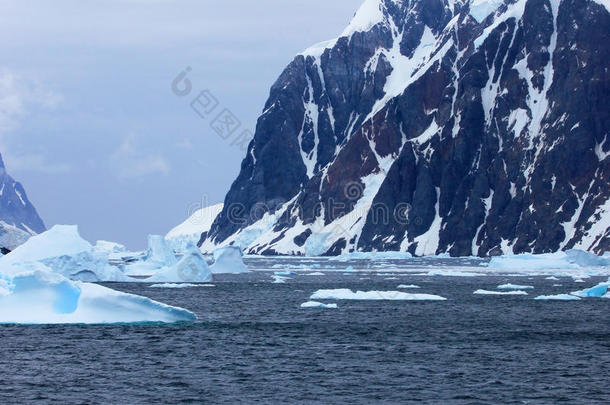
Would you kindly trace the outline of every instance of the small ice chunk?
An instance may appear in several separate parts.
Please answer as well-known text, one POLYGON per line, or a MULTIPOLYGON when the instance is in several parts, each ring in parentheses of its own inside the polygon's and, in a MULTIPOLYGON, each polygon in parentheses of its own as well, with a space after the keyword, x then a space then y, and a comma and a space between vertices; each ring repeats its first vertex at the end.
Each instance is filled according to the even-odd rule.
POLYGON ((337 304, 326 304, 315 301, 309 301, 302 304, 301 303, 301 308, 311 308, 330 309, 334 309, 338 308, 337 304))
POLYGON ((572 295, 566 294, 557 294, 559 295, 539 296, 534 299, 537 300, 550 300, 569 301, 576 301, 582 299, 580 298, 572 295))
POLYGON ((502 291, 504 292, 498 291, 491 291, 480 289, 475 291, 473 294, 478 295, 504 295, 508 296, 519 295, 528 295, 528 293, 524 291, 502 291))
POLYGON ((290 278, 277 275, 273 275, 271 276, 273 280, 272 283, 279 284, 283 284, 287 282, 285 281, 290 279, 290 278))
POLYGON ((325 274, 326 273, 318 272, 312 272, 314 273, 310 273, 304 274, 307 276, 324 276, 325 274))
POLYGON ((533 286, 523 285, 506 284, 502 285, 498 285, 497 289, 502 290, 523 290, 534 289, 534 287, 533 286))
POLYGON ((362 291, 358 291, 354 292, 348 289, 333 289, 331 290, 318 290, 309 298, 313 300, 317 299, 322 300, 379 300, 402 301, 418 301, 422 300, 443 301, 447 299, 441 296, 426 294, 410 294, 398 291, 370 291, 366 292, 362 291))
POLYGON ((556 281, 559 280, 557 277, 551 276, 549 277, 544 278, 547 280, 552 280, 556 281))
POLYGON ((210 268, 213 274, 237 274, 246 273, 249 271, 243 260, 243 253, 240 247, 236 246, 229 246, 217 249, 213 252, 214 262, 210 268))
POLYGON ((425 275, 430 276, 436 276, 457 277, 476 277, 483 276, 486 274, 457 270, 434 270, 429 272, 425 275))
POLYGON ((397 286, 398 289, 419 289, 422 287, 415 285, 408 285, 402 284, 397 286))

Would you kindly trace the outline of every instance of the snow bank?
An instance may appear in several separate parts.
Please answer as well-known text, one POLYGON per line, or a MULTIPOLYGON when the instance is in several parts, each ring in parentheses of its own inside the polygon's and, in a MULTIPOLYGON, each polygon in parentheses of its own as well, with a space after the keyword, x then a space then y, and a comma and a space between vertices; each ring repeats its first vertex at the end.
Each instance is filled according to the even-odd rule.
POLYGON ((165 322, 195 321, 196 317, 189 311, 157 302, 144 297, 124 293, 94 284, 72 281, 57 273, 40 263, 29 262, 29 271, 24 269, 16 270, 15 266, 6 264, 0 266, 0 323, 21 324, 64 324, 73 323, 92 324, 115 323, 165 322))
POLYGON ((523 290, 534 289, 534 287, 533 286, 523 285, 506 284, 502 285, 498 285, 497 289, 502 290, 523 290))
POLYGON ((577 301, 581 299, 578 297, 567 294, 559 294, 557 295, 543 296, 539 296, 534 299, 537 300, 550 300, 569 301, 577 301))
POLYGON ((0 265, 10 266, 15 271, 31 262, 39 262, 47 266, 53 271, 73 280, 93 282, 127 282, 132 280, 115 267, 109 265, 107 253, 95 251, 90 243, 80 237, 77 226, 57 225, 46 232, 33 236, 26 242, 7 255, 0 258, 0 265))
POLYGON ((417 301, 424 300, 443 301, 447 299, 438 295, 420 294, 410 294, 398 291, 370 291, 366 292, 362 291, 358 291, 354 292, 348 289, 335 289, 331 290, 318 290, 309 298, 313 300, 387 300, 398 301, 417 301))
POLYGON ((476 290, 473 294, 478 295, 508 295, 506 296, 513 295, 528 295, 528 293, 524 291, 502 291, 504 292, 498 291, 491 291, 479 289, 480 290, 476 290))
POLYGON ((189 244, 183 256, 180 261, 173 265, 165 267, 150 277, 144 280, 144 282, 164 283, 204 283, 212 281, 212 273, 204 257, 196 246, 189 244))
POLYGON ((189 243, 197 245, 203 233, 208 232, 217 216, 219 215, 223 208, 222 203, 200 209, 195 212, 186 220, 181 224, 172 229, 165 237, 170 247, 175 250, 180 252, 184 251, 189 243))
POLYGON ((301 308, 311 308, 330 309, 334 309, 338 308, 337 304, 326 304, 314 301, 309 301, 302 304, 301 303, 301 308))
POLYGON ((603 267, 610 266, 610 258, 602 257, 580 250, 569 250, 569 251, 535 255, 531 254, 511 255, 501 256, 492 258, 488 267, 494 269, 503 269, 518 270, 522 269, 533 270, 574 269, 579 269, 587 267, 603 267))
POLYGON ((470 15, 479 23, 483 22, 486 18, 497 10, 504 2, 503 0, 472 0, 470 4, 470 15))
POLYGON ((217 249, 213 252, 214 263, 211 267, 212 274, 239 274, 249 272, 248 268, 243 261, 243 254, 241 248, 234 246, 230 246, 217 249))

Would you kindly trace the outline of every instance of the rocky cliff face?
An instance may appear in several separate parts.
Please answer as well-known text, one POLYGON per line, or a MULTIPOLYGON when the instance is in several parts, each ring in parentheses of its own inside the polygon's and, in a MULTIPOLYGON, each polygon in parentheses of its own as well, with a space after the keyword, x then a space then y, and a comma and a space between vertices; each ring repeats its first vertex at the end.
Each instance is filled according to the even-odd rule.
POLYGON ((1 157, 0 159, 0 234, 2 241, 7 238, 11 240, 9 249, 11 249, 21 241, 29 235, 45 231, 45 226, 34 207, 28 199, 23 186, 12 178, 7 172, 1 157))
POLYGON ((449 253, 455 256, 529 252, 542 253, 577 247, 597 253, 610 250, 610 28, 610 15, 607 0, 366 0, 340 38, 313 47, 296 57, 274 84, 239 174, 226 198, 224 208, 201 245, 205 251, 220 245, 239 244, 252 254, 338 254, 351 251, 400 250, 422 255, 449 253))

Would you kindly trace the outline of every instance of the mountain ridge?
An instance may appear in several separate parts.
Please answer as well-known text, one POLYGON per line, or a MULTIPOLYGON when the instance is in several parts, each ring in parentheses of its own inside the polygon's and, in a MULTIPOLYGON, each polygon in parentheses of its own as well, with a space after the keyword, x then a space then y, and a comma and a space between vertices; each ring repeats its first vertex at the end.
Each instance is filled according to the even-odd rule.
POLYGON ((531 252, 543 253, 577 247, 599 253, 610 249, 608 111, 604 106, 610 92, 608 65, 610 51, 606 41, 610 17, 607 5, 592 0, 491 0, 485 1, 435 0, 367 0, 353 18, 364 31, 348 28, 347 35, 313 47, 296 56, 274 84, 239 175, 227 195, 224 207, 201 244, 204 251, 228 244, 240 244, 248 253, 330 255, 359 250, 403 250, 419 255, 447 253, 457 256, 531 252), (373 13, 371 5, 377 5, 382 18, 359 18, 373 13), (472 15, 472 4, 482 8, 472 15))

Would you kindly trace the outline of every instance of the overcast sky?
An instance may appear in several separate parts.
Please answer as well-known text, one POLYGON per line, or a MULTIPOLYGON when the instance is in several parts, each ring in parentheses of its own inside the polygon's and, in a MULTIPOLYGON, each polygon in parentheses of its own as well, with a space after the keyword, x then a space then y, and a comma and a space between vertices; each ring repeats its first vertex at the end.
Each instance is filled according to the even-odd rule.
POLYGON ((145 247, 147 234, 163 234, 186 218, 193 209, 221 201, 238 172, 244 152, 231 142, 242 130, 253 130, 272 84, 294 55, 315 43, 335 37, 343 31, 362 0, 89 0, 0 0, 0 141, 0 149, 10 174, 22 183, 46 224, 79 224, 82 235, 89 240, 105 239, 124 243, 133 249, 145 247), (209 128, 213 116, 200 117, 190 108, 190 100, 206 88, 219 103, 215 113, 227 108, 243 123, 227 142, 209 128), (188 76, 193 92, 187 97, 176 96, 171 89, 172 80, 188 66, 191 70, 188 76))

